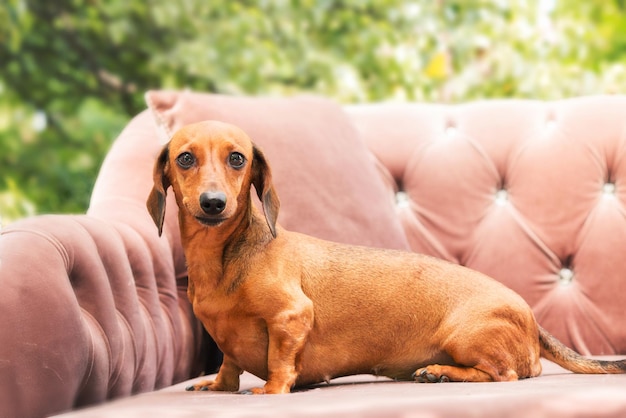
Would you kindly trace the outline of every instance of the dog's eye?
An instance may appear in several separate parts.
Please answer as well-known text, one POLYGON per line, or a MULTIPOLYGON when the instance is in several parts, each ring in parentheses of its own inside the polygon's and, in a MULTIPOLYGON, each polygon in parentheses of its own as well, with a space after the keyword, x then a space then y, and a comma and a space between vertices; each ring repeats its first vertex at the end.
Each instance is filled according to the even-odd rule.
POLYGON ((246 161, 244 156, 240 153, 236 152, 232 152, 229 156, 228 161, 229 165, 235 169, 239 169, 243 167, 246 161))
POLYGON ((182 152, 176 159, 177 164, 182 168, 184 169, 188 169, 192 167, 193 166, 195 162, 195 158, 191 153, 187 152, 182 152))

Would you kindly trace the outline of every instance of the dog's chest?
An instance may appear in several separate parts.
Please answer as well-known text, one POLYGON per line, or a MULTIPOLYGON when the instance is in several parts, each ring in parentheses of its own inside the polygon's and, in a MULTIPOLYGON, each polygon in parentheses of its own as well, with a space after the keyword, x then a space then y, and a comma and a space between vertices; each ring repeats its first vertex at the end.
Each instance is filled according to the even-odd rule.
POLYGON ((261 378, 266 379, 267 369, 268 334, 266 324, 261 318, 251 315, 233 303, 227 303, 216 301, 214 303, 201 306, 194 306, 194 312, 223 353, 231 358, 243 369, 252 373, 261 378))

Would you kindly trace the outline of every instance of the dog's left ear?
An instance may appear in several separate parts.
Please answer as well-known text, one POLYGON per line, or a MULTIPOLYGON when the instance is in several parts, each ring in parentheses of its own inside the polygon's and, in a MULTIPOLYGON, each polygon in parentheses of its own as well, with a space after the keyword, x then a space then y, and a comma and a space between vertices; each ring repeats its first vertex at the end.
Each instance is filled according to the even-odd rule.
POLYGON ((164 222, 166 202, 166 193, 167 189, 170 185, 170 181, 166 173, 169 155, 169 143, 162 150, 155 164, 153 173, 154 185, 148 197, 146 205, 151 216, 158 229, 159 236, 161 236, 164 222))
POLYGON ((274 238, 277 236, 276 225, 280 204, 278 196, 273 185, 271 171, 264 155, 256 145, 253 145, 252 179, 252 183, 262 204, 266 221, 274 238))

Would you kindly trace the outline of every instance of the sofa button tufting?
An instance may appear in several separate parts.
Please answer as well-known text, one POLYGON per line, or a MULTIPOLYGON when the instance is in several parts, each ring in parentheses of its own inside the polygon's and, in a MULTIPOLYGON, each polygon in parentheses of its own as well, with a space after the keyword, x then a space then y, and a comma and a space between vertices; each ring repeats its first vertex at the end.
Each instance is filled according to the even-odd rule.
POLYGON ((396 206, 399 208, 405 208, 410 207, 410 201, 409 197, 407 193, 403 191, 398 191, 395 196, 396 206))
POLYGON ((605 183, 602 188, 602 192, 604 196, 611 197, 615 197, 616 192, 616 188, 614 183, 605 183))
POLYGON ((569 268, 563 268, 559 271, 558 275, 559 277, 559 283, 564 286, 570 285, 574 279, 574 275, 573 271, 569 268))
POLYGON ((507 190, 503 189, 501 189, 496 192, 495 197, 495 203, 500 206, 503 206, 507 204, 508 200, 508 194, 507 190))

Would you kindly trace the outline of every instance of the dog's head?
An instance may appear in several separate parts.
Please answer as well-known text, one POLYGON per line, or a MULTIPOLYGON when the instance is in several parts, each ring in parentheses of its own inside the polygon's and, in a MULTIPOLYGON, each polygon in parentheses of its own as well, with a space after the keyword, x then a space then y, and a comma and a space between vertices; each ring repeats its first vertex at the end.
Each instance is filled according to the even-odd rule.
POLYGON ((250 188, 253 184, 262 203, 265 218, 273 236, 276 237, 276 224, 279 208, 279 201, 273 186, 270 168, 262 152, 241 129, 225 123, 214 121, 206 121, 184 127, 177 131, 161 152, 154 166, 154 185, 147 200, 147 207, 161 235, 164 220, 167 189, 171 186, 175 194, 180 211, 184 211, 200 225, 209 228, 221 225, 245 210, 250 203, 250 188))

